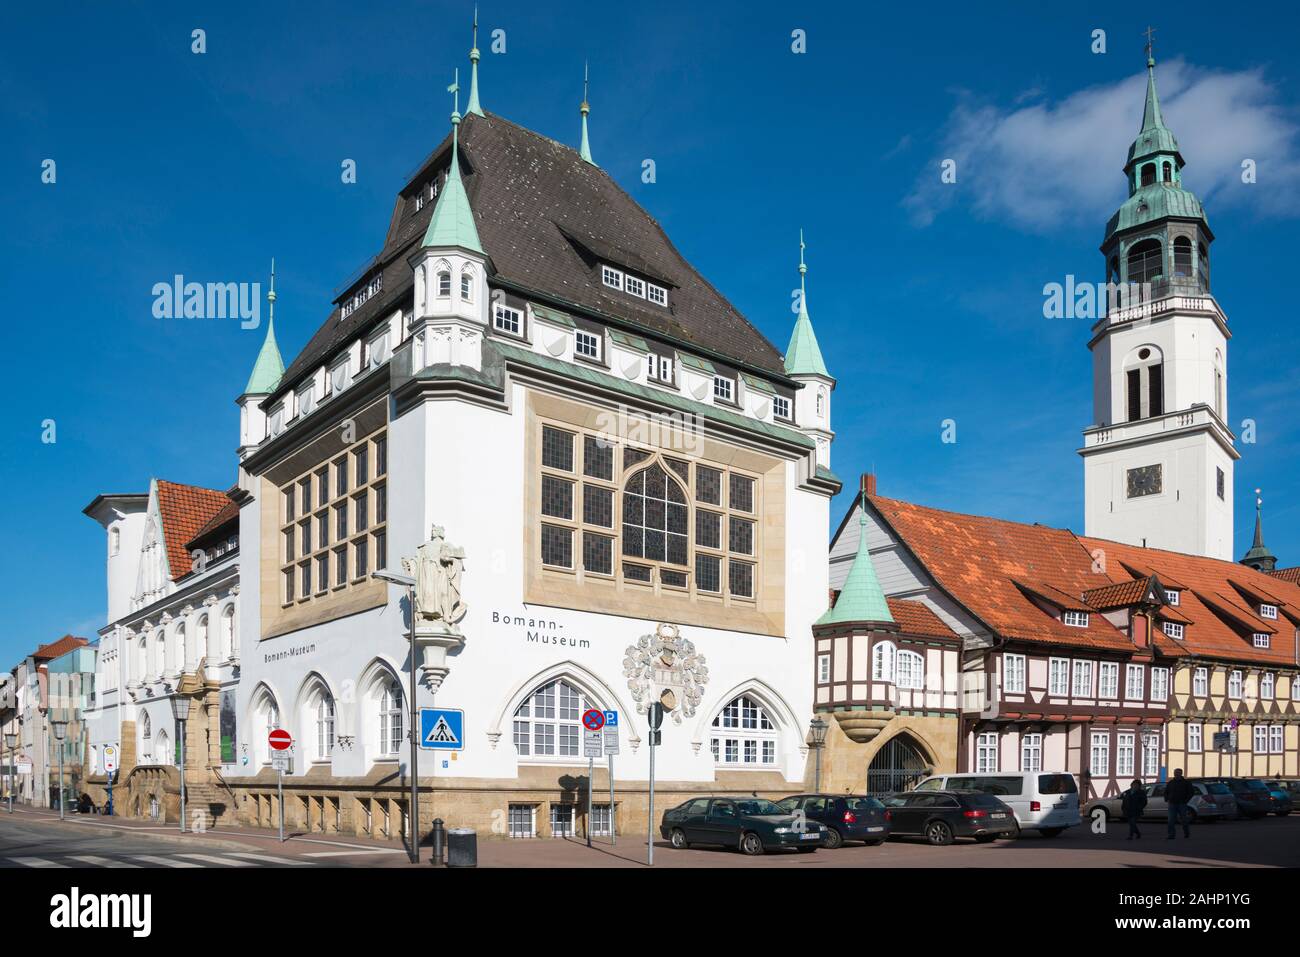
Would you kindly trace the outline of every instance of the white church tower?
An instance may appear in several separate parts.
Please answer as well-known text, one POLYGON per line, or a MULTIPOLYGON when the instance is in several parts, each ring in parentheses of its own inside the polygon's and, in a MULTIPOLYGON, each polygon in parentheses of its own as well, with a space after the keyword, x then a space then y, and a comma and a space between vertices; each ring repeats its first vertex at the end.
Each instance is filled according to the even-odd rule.
POLYGON ((1156 92, 1154 62, 1148 45, 1148 82, 1143 124, 1125 165, 1130 195, 1109 222, 1101 249, 1106 259, 1108 281, 1131 293, 1093 327, 1089 345, 1093 358, 1095 424, 1084 430, 1085 530, 1090 537, 1233 560, 1233 466, 1239 456, 1227 419, 1227 319, 1210 291, 1209 248, 1214 238, 1199 199, 1181 185, 1183 161, 1175 136, 1164 124, 1156 92))

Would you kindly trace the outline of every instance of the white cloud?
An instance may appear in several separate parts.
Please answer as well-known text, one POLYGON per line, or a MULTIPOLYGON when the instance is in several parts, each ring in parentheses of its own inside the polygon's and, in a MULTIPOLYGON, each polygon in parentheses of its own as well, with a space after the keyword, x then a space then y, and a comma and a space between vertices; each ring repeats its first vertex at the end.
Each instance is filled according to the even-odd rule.
MULTIPOLYGON (((1117 83, 1084 89, 1054 103, 1034 91, 1006 107, 981 102, 965 91, 943 127, 941 148, 904 201, 918 225, 929 225, 943 210, 964 205, 981 218, 1005 221, 1023 229, 1043 233, 1069 223, 1096 222, 1098 230, 1127 194, 1121 167, 1141 123, 1145 94, 1146 70, 1117 83), (957 161, 957 183, 940 182, 940 162, 948 157, 957 161)), ((1214 210, 1240 205, 1262 215, 1300 216, 1300 127, 1261 69, 1231 72, 1204 70, 1175 59, 1156 68, 1164 120, 1177 137, 1187 166, 1183 183, 1203 200, 1213 221, 1214 210), (1258 183, 1242 184, 1242 160, 1256 160, 1258 183)))

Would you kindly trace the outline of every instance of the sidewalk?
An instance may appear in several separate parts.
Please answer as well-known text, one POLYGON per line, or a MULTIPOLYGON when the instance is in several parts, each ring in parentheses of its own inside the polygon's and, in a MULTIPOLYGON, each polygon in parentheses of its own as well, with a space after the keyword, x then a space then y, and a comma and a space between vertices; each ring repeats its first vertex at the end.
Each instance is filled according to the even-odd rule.
MULTIPOLYGON (((70 814, 60 823, 57 811, 15 804, 14 815, 29 823, 34 820, 50 824, 122 832, 196 849, 201 848, 261 852, 292 858, 300 858, 327 865, 335 858, 352 866, 410 866, 408 853, 402 844, 345 836, 313 834, 292 830, 286 831, 286 840, 281 844, 277 831, 243 826, 222 826, 202 833, 180 832, 177 824, 161 824, 141 819, 70 814)), ((4 807, 0 807, 0 822, 9 815, 4 807)), ((428 849, 422 849, 423 858, 428 858, 428 849)))

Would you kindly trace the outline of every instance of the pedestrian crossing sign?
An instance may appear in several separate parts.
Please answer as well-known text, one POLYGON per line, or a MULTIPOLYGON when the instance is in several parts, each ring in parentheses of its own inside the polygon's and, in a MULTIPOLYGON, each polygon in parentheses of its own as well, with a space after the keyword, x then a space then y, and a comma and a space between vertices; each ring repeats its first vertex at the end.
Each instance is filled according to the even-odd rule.
POLYGON ((463 750, 464 732, 464 711, 457 709, 435 708, 420 708, 420 748, 431 750, 458 751, 463 750))

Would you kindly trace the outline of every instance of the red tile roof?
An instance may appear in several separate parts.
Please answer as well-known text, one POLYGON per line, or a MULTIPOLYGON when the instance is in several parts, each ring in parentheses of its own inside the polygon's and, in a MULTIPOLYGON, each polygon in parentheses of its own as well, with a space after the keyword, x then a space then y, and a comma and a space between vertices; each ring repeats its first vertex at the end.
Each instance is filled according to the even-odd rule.
POLYGON ((211 489, 157 480, 159 509, 161 513, 169 567, 173 581, 192 571, 192 560, 186 545, 231 501, 226 493, 211 489))
POLYGON ((941 620, 929 606, 919 601, 887 598, 889 609, 902 634, 930 637, 942 637, 956 639, 960 637, 941 620))
POLYGON ((1300 566, 1282 569, 1278 569, 1267 574, 1271 576, 1293 584, 1300 585, 1300 566))
MULTIPOLYGON (((1151 577, 1146 577, 1104 586, 1089 590, 1083 594, 1083 599, 1096 609, 1106 610, 1133 606, 1144 602, 1152 585, 1151 577)), ((1159 597, 1163 603, 1165 597, 1162 593, 1159 597)))
POLYGON ((1234 585, 1250 591, 1264 590, 1291 605, 1300 604, 1300 585, 1270 576, 1234 562, 1089 538, 1079 538, 1087 550, 1103 549, 1110 566, 1129 565, 1150 569, 1168 588, 1175 579, 1184 582, 1177 611, 1190 622, 1181 641, 1175 642, 1190 654, 1265 664, 1294 665, 1296 658, 1296 628, 1281 619, 1272 623, 1259 619, 1256 609, 1246 604, 1234 585), (1270 649, 1253 648, 1251 635, 1254 631, 1273 632, 1270 649))
POLYGON ((87 639, 68 634, 53 642, 38 647, 31 657, 47 661, 61 656, 81 646, 88 644, 87 639))
POLYGON ((1078 601, 1083 592, 1116 581, 1103 572, 1094 570, 1094 557, 1070 531, 943 511, 876 496, 868 496, 873 507, 926 568, 938 585, 1002 638, 1125 651, 1134 649, 1131 640, 1099 614, 1090 615, 1088 628, 1070 627, 1044 610, 1017 582, 1046 586, 1078 601))
POLYGON ((239 506, 232 500, 228 499, 225 505, 186 542, 185 546, 187 550, 191 549, 197 542, 228 524, 237 522, 239 517, 239 506))

